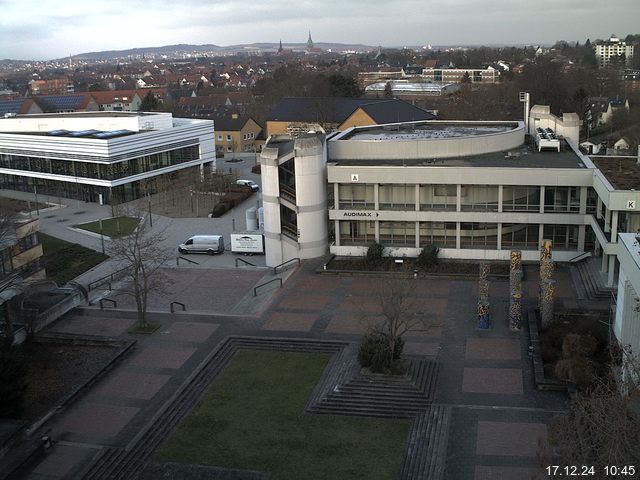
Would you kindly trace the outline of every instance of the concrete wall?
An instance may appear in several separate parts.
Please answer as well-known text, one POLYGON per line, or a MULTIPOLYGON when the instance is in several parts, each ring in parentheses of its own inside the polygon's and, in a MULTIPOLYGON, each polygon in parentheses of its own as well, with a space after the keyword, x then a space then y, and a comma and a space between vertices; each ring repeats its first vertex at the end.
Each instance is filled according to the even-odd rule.
MULTIPOLYGON (((433 159, 471 156, 503 151, 519 148, 524 142, 524 122, 512 122, 513 128, 505 132, 465 137, 458 137, 387 141, 373 140, 359 140, 355 138, 344 140, 336 139, 329 142, 329 158, 334 159, 368 160, 383 159, 433 159)), ((426 123, 467 126, 474 124, 471 122, 440 122, 434 121, 426 123)), ((481 125, 504 125, 506 122, 482 122, 481 125)))

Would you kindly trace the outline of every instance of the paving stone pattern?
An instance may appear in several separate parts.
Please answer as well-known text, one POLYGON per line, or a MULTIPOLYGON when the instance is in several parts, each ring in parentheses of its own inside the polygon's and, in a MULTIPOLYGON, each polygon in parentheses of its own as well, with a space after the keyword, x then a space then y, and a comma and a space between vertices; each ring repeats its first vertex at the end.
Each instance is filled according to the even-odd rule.
MULTIPOLYGON (((47 457, 33 467, 27 477, 36 480, 67 478, 132 478, 130 472, 139 472, 154 450, 197 401, 234 352, 224 340, 240 335, 259 339, 246 348, 262 348, 257 345, 268 339, 273 348, 289 348, 283 336, 301 342, 329 341, 335 353, 341 344, 357 343, 369 322, 380 321, 376 289, 380 279, 370 277, 319 275, 314 272, 321 262, 307 262, 292 274, 282 289, 273 291, 271 300, 258 316, 228 315, 262 278, 264 271, 234 270, 179 269, 181 279, 189 288, 181 291, 189 309, 183 314, 151 316, 162 325, 153 335, 136 336, 137 349, 99 380, 89 392, 42 427, 58 442, 47 457), (211 359, 220 353, 226 359, 211 367, 211 359)), ((565 395, 535 390, 526 331, 512 333, 507 329, 508 280, 490 281, 492 330, 480 333, 475 327, 477 280, 409 280, 416 282, 416 307, 426 324, 422 330, 406 334, 406 354, 418 361, 436 361, 439 369, 438 381, 421 428, 416 419, 404 464, 412 467, 413 477, 403 472, 403 478, 439 478, 468 480, 524 478, 535 467, 538 439, 544 443, 548 421, 566 407, 565 395), (439 441, 437 448, 423 450, 415 439, 427 438, 434 432, 439 441), (428 421, 429 411, 436 420, 428 421)), ((102 312, 95 310, 86 314, 71 314, 51 327, 52 331, 133 338, 126 330, 136 321, 132 312, 102 312)), ((537 304, 537 269, 526 266, 523 287, 525 309, 537 304)), ((557 306, 581 304, 570 285, 558 289, 557 306)), ((556 271, 560 282, 569 282, 571 278, 560 266, 556 271)), ((230 472, 217 472, 218 478, 234 478, 230 472)), ((153 466, 147 472, 153 479, 153 466)))

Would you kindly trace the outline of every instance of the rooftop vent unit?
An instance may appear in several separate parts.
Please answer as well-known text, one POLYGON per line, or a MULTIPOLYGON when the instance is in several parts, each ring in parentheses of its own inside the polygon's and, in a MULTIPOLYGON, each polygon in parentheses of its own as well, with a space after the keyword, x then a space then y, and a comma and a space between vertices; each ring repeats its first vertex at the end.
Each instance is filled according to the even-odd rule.
POLYGON ((552 148, 560 152, 560 141, 557 137, 554 132, 550 127, 545 129, 538 127, 536 130, 536 134, 535 138, 537 147, 539 152, 544 148, 552 148))

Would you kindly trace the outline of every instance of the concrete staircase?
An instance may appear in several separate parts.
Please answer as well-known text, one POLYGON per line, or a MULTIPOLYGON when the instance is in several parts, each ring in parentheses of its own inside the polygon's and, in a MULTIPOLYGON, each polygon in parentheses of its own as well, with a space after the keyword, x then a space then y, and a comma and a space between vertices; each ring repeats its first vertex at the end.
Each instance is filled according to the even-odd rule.
POLYGON ((589 258, 571 265, 571 275, 578 292, 578 298, 583 300, 602 301, 608 301, 611 297, 611 293, 617 289, 605 286, 605 281, 604 274, 600 272, 600 258, 589 258))
POLYGON ((425 360, 412 360, 406 375, 402 376, 363 374, 354 371, 355 356, 351 363, 343 368, 352 375, 335 375, 336 381, 321 394, 312 399, 307 408, 308 412, 338 415, 365 416, 395 418, 412 418, 427 410, 434 397, 437 383, 439 369, 437 362, 425 360))
POLYGON ((400 480, 438 480, 443 478, 446 460, 446 455, 451 414, 451 407, 442 405, 432 405, 427 410, 416 417, 413 423, 408 439, 408 443, 400 475, 400 480))

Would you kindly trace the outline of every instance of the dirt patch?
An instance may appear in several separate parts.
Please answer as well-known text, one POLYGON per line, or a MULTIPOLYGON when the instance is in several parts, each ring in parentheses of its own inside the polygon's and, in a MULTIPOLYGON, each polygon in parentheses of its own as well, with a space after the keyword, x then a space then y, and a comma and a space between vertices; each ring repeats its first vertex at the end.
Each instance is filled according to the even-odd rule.
POLYGON ((25 420, 34 420, 43 415, 66 396, 101 370, 114 354, 117 348, 105 346, 85 346, 49 343, 33 343, 29 342, 18 347, 17 354, 27 363, 27 387, 22 416, 25 420))

